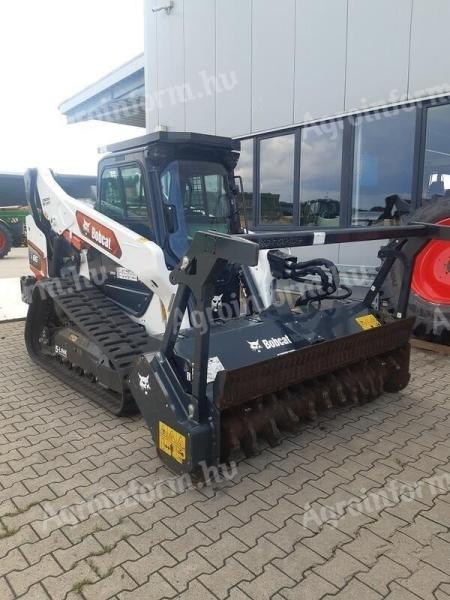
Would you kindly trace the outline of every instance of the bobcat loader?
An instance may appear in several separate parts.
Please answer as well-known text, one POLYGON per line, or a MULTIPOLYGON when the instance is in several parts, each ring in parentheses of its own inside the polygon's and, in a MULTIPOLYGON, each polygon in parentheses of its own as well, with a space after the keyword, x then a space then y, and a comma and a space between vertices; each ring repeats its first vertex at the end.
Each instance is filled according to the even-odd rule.
POLYGON ((450 240, 450 228, 441 225, 413 224, 407 226, 258 233, 241 227, 240 204, 244 197, 239 179, 234 174, 241 144, 231 139, 197 134, 160 132, 112 146, 99 164, 98 199, 94 207, 68 196, 47 169, 27 172, 27 190, 31 213, 26 219, 31 275, 22 279, 22 295, 29 304, 25 335, 29 355, 39 365, 118 416, 140 412, 148 426, 161 459, 176 473, 195 473, 205 465, 217 465, 239 449, 250 455, 257 451, 258 437, 277 445, 282 431, 294 431, 302 421, 313 419, 317 412, 331 407, 366 402, 383 393, 401 391, 409 382, 409 338, 414 321, 406 316, 415 256, 433 239, 450 240), (319 255, 323 244, 388 239, 393 241, 381 251, 382 266, 363 301, 353 301, 350 290, 341 284, 336 266, 319 255), (394 315, 378 308, 377 295, 396 260, 401 262, 405 272, 394 315), (295 303, 282 302, 277 291, 278 280, 297 281, 300 290, 295 303), (317 260, 300 261, 288 249, 318 245, 317 260))

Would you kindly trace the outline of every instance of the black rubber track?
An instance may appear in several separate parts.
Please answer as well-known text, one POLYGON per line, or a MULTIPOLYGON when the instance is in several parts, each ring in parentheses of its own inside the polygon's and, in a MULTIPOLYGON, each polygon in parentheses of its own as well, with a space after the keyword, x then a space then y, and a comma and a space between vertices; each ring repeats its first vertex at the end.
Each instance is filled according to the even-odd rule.
POLYGON ((99 290, 90 284, 88 280, 80 278, 75 286, 73 279, 54 279, 37 282, 33 292, 33 299, 28 312, 25 330, 25 339, 28 352, 35 362, 90 399, 106 408, 115 415, 124 416, 135 414, 139 412, 127 386, 127 378, 135 358, 151 350, 150 341, 143 326, 136 323, 99 290), (54 327, 55 314, 64 315, 66 321, 97 345, 108 358, 114 370, 120 374, 123 382, 122 395, 89 380, 58 360, 41 352, 39 337, 43 328, 49 325, 54 327))

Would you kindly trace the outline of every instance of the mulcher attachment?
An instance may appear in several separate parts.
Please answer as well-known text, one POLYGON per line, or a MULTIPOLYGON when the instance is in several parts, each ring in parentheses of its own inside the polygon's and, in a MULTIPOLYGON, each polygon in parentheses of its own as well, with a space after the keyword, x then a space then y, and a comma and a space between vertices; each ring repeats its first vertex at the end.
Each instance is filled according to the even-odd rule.
POLYGON ((239 263, 245 266, 257 265, 258 246, 247 239, 214 233, 198 233, 191 248, 171 277, 178 290, 160 351, 140 356, 130 377, 130 388, 149 427, 161 458, 176 473, 194 472, 201 466, 217 465, 228 460, 235 450, 243 450, 247 456, 257 452, 259 437, 271 445, 277 444, 283 431, 292 432, 303 422, 313 420, 318 413, 329 408, 369 402, 384 392, 395 392, 404 388, 409 382, 410 337, 413 321, 401 315, 396 319, 378 312, 371 307, 378 283, 373 286, 364 302, 337 302, 330 308, 305 312, 293 311, 286 305, 274 306, 223 322, 208 319, 207 311, 214 289, 215 278, 227 263, 239 263), (197 314, 195 320, 201 326, 180 332, 181 320, 189 304, 197 314))

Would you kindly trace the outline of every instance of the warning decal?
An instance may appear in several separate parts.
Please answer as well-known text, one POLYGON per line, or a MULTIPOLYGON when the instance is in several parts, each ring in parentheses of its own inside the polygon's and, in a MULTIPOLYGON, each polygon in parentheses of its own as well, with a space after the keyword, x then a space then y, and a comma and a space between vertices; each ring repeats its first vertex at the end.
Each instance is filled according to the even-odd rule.
POLYGON ((375 316, 371 314, 368 315, 355 318, 356 321, 360 326, 363 330, 366 330, 378 327, 382 326, 381 325, 381 323, 377 320, 375 316))
POLYGON ((183 463, 186 458, 186 438, 182 435, 161 421, 159 423, 159 448, 178 462, 183 463))

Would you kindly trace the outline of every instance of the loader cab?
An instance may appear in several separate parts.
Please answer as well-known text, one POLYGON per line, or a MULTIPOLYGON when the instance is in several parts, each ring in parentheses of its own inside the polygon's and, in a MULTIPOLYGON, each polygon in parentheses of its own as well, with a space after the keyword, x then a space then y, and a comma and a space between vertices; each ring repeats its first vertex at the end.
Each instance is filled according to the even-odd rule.
POLYGON ((158 132, 109 146, 110 155, 103 160, 99 171, 100 185, 99 210, 143 236, 156 242, 164 251, 169 268, 175 266, 187 250, 196 232, 200 230, 212 230, 224 233, 236 233, 240 232, 237 191, 234 181, 234 168, 239 157, 240 142, 228 138, 191 133, 158 132))
MULTIPOLYGON (((163 250, 168 270, 173 269, 187 251, 196 232, 210 230, 226 233, 239 233, 238 194, 234 179, 234 169, 239 156, 240 142, 229 138, 189 133, 156 132, 136 139, 108 146, 109 154, 99 163, 98 182, 99 193, 96 210, 159 245, 163 250)), ((105 293, 134 315, 141 316, 148 307, 152 299, 151 292, 138 281, 118 281, 117 273, 123 273, 114 261, 99 252, 95 259, 107 278, 103 286, 105 293)), ((224 273, 223 284, 218 283, 217 296, 225 300, 233 294, 238 295, 238 276, 234 273, 224 273)))

